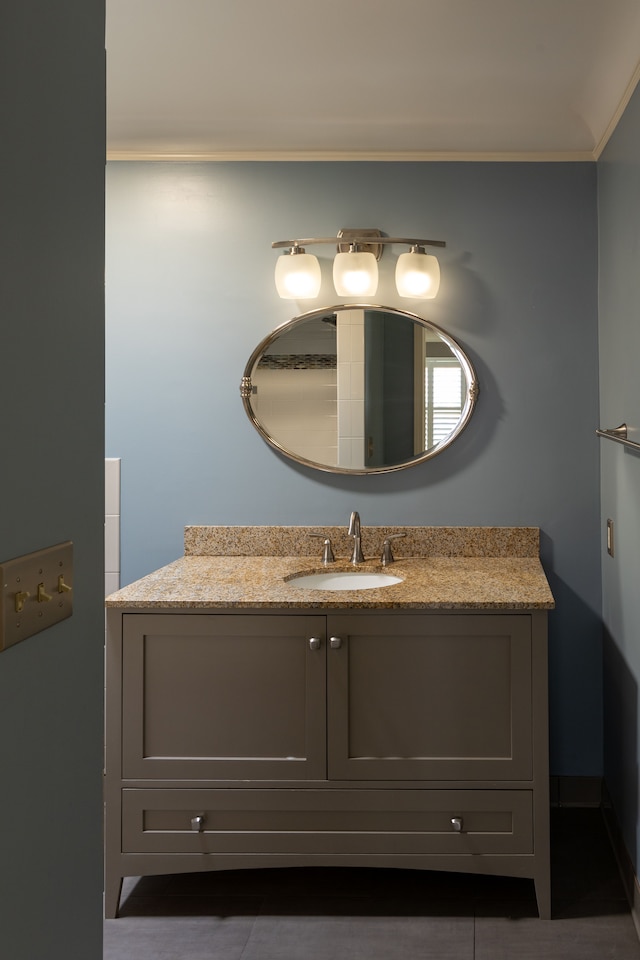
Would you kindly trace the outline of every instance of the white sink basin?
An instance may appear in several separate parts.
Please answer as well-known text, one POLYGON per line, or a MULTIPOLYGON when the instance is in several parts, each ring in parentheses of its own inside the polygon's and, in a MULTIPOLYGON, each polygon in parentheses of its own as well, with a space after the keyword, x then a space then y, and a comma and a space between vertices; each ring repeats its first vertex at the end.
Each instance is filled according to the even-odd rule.
POLYGON ((402 578, 387 573, 368 571, 361 572, 341 571, 302 575, 291 579, 287 582, 296 588, 334 591, 355 590, 362 590, 379 588, 402 582, 402 578))

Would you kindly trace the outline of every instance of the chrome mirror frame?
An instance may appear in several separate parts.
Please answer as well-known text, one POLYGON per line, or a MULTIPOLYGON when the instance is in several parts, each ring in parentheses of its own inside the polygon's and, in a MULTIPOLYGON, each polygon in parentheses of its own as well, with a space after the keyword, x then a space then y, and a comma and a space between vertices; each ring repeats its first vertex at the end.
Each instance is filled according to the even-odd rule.
POLYGON ((303 466, 324 472, 335 474, 358 476, 395 472, 416 466, 440 454, 458 438, 468 424, 474 410, 479 393, 479 383, 473 366, 469 358, 457 342, 440 327, 415 314, 396 308, 375 304, 347 303, 313 310, 295 317, 279 325, 256 346, 246 363, 240 386, 240 393, 245 411, 252 424, 268 445, 287 458, 303 466), (305 321, 343 310, 358 310, 356 309, 381 311, 387 314, 399 315, 432 331, 447 345, 459 363, 466 381, 466 395, 460 418, 451 433, 443 440, 422 453, 404 461, 388 465, 358 468, 334 466, 310 460, 285 447, 267 431, 258 418, 250 402, 254 389, 252 379, 255 366, 263 354, 284 332, 305 321))

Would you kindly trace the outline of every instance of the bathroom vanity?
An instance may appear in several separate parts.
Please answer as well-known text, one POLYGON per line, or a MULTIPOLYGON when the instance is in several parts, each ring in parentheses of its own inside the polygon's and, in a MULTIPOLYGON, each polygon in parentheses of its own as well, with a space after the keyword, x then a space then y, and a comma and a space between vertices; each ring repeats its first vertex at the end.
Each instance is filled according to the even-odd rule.
MULTIPOLYGON (((358 569, 380 570, 380 546, 387 535, 404 531, 406 538, 394 542, 396 584, 372 589, 331 591, 295 587, 295 574, 324 571, 312 533, 332 536, 337 556, 348 557, 339 528, 271 528, 186 528, 184 557, 108 598, 106 754, 106 917, 117 916, 122 877, 192 871, 311 865, 377 866, 459 871, 533 878, 541 917, 550 917, 546 616, 554 602, 539 561, 537 528, 362 528, 366 560, 358 569)), ((331 569, 353 569, 340 559, 331 569)))

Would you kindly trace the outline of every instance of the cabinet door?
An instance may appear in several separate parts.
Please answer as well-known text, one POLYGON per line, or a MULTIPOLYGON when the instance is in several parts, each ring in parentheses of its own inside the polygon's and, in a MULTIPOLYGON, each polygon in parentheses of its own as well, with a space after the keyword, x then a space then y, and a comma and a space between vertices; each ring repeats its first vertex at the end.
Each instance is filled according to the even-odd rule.
POLYGON ((197 779, 304 779, 326 777, 326 688, 325 617, 293 616, 134 614, 123 617, 123 774, 124 778, 197 779))
POLYGON ((364 616, 332 615, 329 620, 328 679, 328 767, 330 779, 427 780, 531 779, 532 775, 531 656, 531 623, 528 615, 377 615, 364 616))

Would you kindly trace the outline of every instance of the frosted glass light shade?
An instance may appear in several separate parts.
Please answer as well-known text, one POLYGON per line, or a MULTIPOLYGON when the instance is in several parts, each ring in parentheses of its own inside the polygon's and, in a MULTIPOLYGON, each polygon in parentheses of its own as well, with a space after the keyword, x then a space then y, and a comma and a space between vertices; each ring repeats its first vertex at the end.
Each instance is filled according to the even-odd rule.
POLYGON ((436 257, 414 250, 399 255, 396 267, 396 285, 399 295, 407 298, 426 299, 432 299, 437 295, 440 283, 440 270, 439 263, 436 257))
POLYGON ((364 251, 338 252, 334 258, 333 271, 333 280, 337 294, 345 296, 371 296, 376 293, 378 284, 378 268, 376 259, 373 253, 364 251))
POLYGON ((281 256, 276 260, 275 275, 275 283, 279 296, 284 299, 311 299, 318 296, 321 284, 321 269, 317 258, 313 254, 308 254, 301 250, 300 252, 294 251, 281 256))

